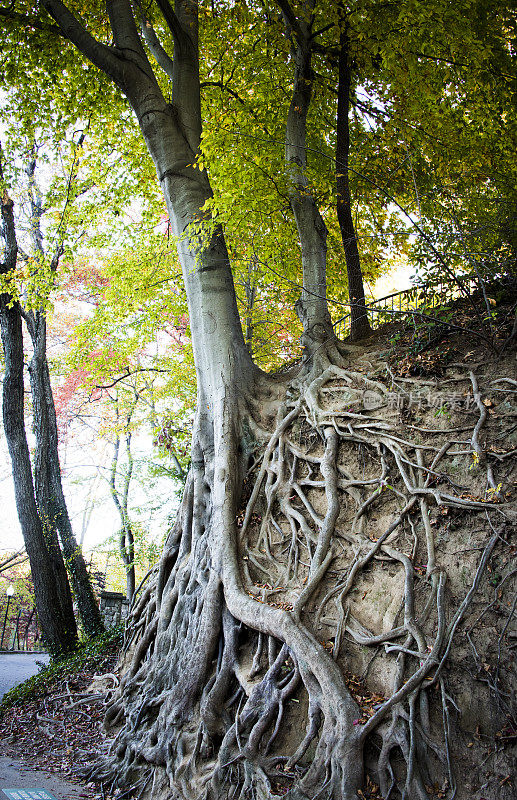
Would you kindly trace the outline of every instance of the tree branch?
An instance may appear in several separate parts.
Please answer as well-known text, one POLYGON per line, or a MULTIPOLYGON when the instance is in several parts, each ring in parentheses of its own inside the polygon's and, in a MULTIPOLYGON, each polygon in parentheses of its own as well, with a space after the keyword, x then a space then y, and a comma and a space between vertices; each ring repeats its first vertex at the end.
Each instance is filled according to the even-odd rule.
POLYGON ((142 12, 141 20, 140 24, 142 33, 151 53, 158 64, 168 77, 172 80, 174 76, 174 66, 173 61, 163 47, 151 23, 147 20, 142 12))
POLYGON ((169 1, 170 0, 156 0, 157 4, 170 31, 173 37, 175 45, 180 48, 184 45, 185 39, 185 35, 180 22, 173 9, 169 1))
POLYGON ((18 566, 24 563, 28 560, 28 556, 24 550, 21 550, 9 556, 8 556, 2 561, 0 563, 0 573, 1 573, 12 567, 18 566))
POLYGON ((282 12, 287 23, 295 35, 297 40, 300 45, 306 45, 307 38, 304 34, 297 18, 288 0, 276 0, 276 3, 282 12))
POLYGON ((57 25, 48 24, 40 20, 38 17, 26 15, 12 10, 14 3, 10 3, 10 8, 0 8, 0 17, 14 21, 31 28, 47 32, 53 33, 62 37, 64 36, 62 29, 57 25))
POLYGON ((96 389, 108 389, 113 387, 130 376, 140 372, 151 372, 166 373, 170 372, 170 370, 151 367, 139 367, 132 370, 127 366, 125 368, 126 371, 123 374, 116 378, 112 382, 108 384, 104 384, 96 385, 96 389))
POLYGON ((123 81, 123 65, 121 56, 112 48, 97 41, 60 0, 42 0, 42 5, 59 25, 63 36, 73 43, 92 63, 107 74, 120 86, 123 81))
POLYGON ((106 8, 114 38, 115 46, 123 50, 128 50, 142 58, 146 58, 138 32, 130 3, 126 0, 106 0, 106 8))

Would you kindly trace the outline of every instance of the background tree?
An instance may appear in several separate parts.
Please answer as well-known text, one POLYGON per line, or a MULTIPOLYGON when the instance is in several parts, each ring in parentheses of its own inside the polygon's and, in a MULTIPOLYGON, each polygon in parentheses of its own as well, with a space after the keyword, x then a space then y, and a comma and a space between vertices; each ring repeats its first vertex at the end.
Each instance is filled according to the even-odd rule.
MULTIPOLYGON (((33 415, 33 426, 36 442, 34 458, 34 479, 38 510, 46 528, 54 528, 58 531, 67 568, 85 633, 90 636, 100 633, 104 628, 83 555, 74 535, 62 486, 60 462, 58 448, 58 431, 47 356, 47 330, 46 305, 48 298, 40 286, 37 308, 22 307, 24 319, 32 341, 33 351, 29 366, 33 415)), ((36 151, 35 145, 26 171, 28 178, 29 225, 32 253, 29 257, 32 269, 38 274, 50 269, 50 280, 52 286, 64 248, 61 234, 50 257, 44 251, 41 221, 45 211, 43 197, 36 182, 36 151)), ((72 173, 69 178, 70 190, 73 179, 72 173)), ((62 212, 61 220, 66 212, 66 206, 62 212)))
POLYGON ((349 25, 343 3, 338 5, 340 33, 339 38, 338 73, 338 94, 336 118, 336 168, 337 214, 346 260, 350 303, 351 328, 350 333, 352 340, 360 339, 369 334, 371 330, 365 305, 365 296, 358 244, 352 213, 352 202, 349 175, 350 131, 350 97, 352 88, 349 40, 349 25))
POLYGON ((25 563, 29 559, 23 549, 15 552, 9 553, 1 558, 0 563, 0 574, 12 569, 13 567, 17 567, 25 563))
MULTIPOLYGON (((25 430, 24 411, 24 384, 23 377, 24 359, 21 309, 18 300, 3 289, 0 299, 0 319, 5 362, 5 372, 3 384, 3 423, 11 459, 18 515, 33 576, 37 608, 44 639, 52 655, 57 656, 70 652, 75 649, 77 642, 77 632, 66 571, 54 528, 44 526, 38 513, 35 496, 30 459, 25 430)), ((4 250, 1 268, 2 277, 12 275, 16 269, 17 255, 17 244, 12 201, 7 193, 2 170, 0 177, 3 185, 2 214, 4 250)))

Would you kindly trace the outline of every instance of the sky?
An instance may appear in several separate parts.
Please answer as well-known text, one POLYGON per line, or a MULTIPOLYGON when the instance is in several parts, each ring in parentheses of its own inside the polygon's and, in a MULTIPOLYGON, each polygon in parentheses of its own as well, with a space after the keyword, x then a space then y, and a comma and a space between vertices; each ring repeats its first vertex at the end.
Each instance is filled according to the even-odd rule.
MULTIPOLYGON (((63 472, 63 486, 75 536, 80 544, 84 534, 83 548, 86 553, 96 549, 119 530, 120 522, 106 481, 102 476, 107 474, 109 454, 84 437, 66 448, 61 448, 63 472)), ((132 482, 130 501, 136 519, 145 521, 153 538, 158 538, 164 530, 167 517, 173 513, 178 504, 176 484, 171 479, 161 478, 154 482, 152 488, 143 486, 136 480, 132 482)), ((0 518, 0 558, 3 551, 23 548, 23 539, 17 516, 13 484, 10 469, 10 462, 5 437, 0 433, 0 507, 2 511, 0 518)), ((151 452, 152 444, 149 437, 141 436, 134 439, 135 459, 143 458, 151 452)))

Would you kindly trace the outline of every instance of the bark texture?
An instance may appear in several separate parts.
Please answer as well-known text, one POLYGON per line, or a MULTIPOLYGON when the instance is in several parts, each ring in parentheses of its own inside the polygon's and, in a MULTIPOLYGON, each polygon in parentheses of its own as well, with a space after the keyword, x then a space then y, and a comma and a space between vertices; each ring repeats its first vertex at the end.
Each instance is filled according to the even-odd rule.
MULTIPOLYGON (((11 459, 17 509, 33 578, 37 609, 44 640, 53 656, 57 656, 73 651, 77 644, 77 633, 70 592, 64 563, 55 532, 42 524, 36 504, 30 458, 25 429, 24 412, 24 382, 23 377, 24 357, 21 308, 8 293, 2 293, 0 297, 0 322, 5 361, 2 408, 4 429, 11 459)), ((12 202, 5 193, 2 199, 2 229, 4 241, 4 255, 0 270, 5 275, 16 266, 17 249, 12 202)))
POLYGON ((339 52, 339 70, 336 143, 336 167, 337 213, 346 260, 351 322, 350 338, 354 341, 368 336, 371 331, 365 301, 365 296, 358 244, 352 213, 349 174, 350 131, 349 122, 351 82, 351 73, 349 48, 348 25, 341 5, 342 29, 340 33, 339 52))

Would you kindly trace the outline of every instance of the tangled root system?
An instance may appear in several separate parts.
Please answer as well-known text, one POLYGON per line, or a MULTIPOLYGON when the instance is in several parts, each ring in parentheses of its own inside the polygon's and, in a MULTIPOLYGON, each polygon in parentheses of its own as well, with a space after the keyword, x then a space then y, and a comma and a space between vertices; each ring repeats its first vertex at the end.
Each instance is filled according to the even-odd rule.
MULTIPOLYGON (((450 717, 456 707, 447 687, 447 661, 494 552, 512 516, 501 487, 513 468, 505 448, 487 444, 488 411, 475 372, 458 374, 432 389, 440 395, 455 390, 463 402, 449 414, 435 414, 435 427, 417 423, 410 398, 424 398, 430 387, 411 379, 396 379, 383 364, 375 369, 364 358, 353 367, 332 364, 271 390, 227 404, 208 428, 199 424, 194 438, 193 461, 176 523, 166 543, 160 566, 142 587, 135 601, 127 634, 125 672, 107 710, 106 724, 112 737, 109 752, 96 760, 95 778, 121 785, 135 796, 213 800, 258 799, 282 794, 298 800, 365 798, 365 761, 381 796, 425 800, 438 780, 452 798, 456 791, 451 752, 450 717), (486 534, 462 598, 454 604, 448 596, 448 563, 436 541, 437 519, 446 515, 478 519, 486 534), (374 658, 380 666, 372 690, 367 675, 374 658), (458 463, 470 478, 468 487, 460 481, 458 463), (362 658, 364 681, 353 674, 362 658)), ((490 393, 504 390, 513 397, 515 381, 504 379, 490 393)))

